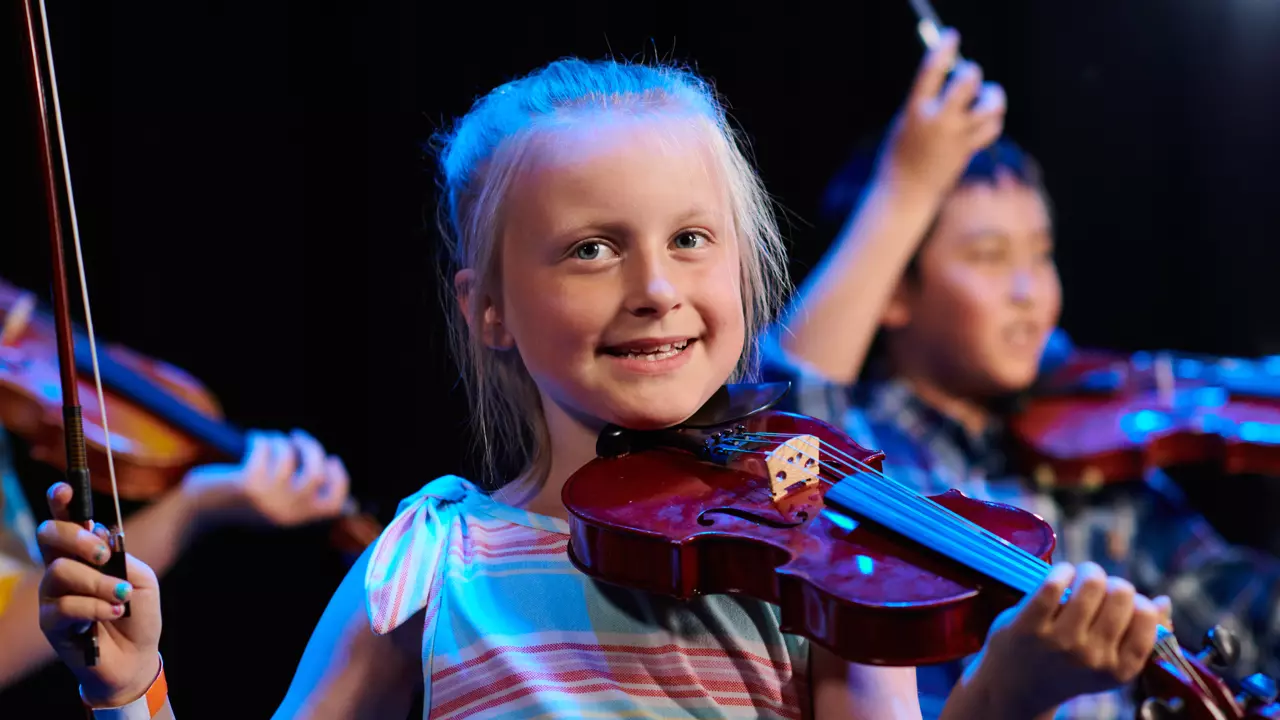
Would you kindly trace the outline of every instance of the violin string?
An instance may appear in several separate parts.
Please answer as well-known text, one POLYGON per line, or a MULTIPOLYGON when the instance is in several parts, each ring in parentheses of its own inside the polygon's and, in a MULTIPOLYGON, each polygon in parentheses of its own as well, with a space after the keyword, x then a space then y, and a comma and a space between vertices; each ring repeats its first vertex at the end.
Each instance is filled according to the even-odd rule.
POLYGON ((60 143, 62 167, 67 194, 70 218, 91 357, 93 366, 98 403, 105 439, 106 452, 112 489, 116 526, 121 537, 125 534, 113 458, 111 438, 108 421, 108 413, 103 392, 89 299, 69 164, 68 151, 64 130, 45 0, 39 0, 46 54, 50 77, 56 127, 60 143))
MULTIPOLYGON (((999 541, 998 550, 1006 550, 1023 559, 1030 561, 1037 570, 1029 579, 1034 580, 1036 584, 1042 582, 1047 572, 1038 572, 1042 569, 1047 570, 1050 566, 1039 558, 1021 549, 983 527, 926 498, 915 493, 883 473, 856 459, 828 443, 826 448, 830 454, 847 458, 850 463, 865 468, 870 476, 881 479, 892 489, 899 489, 912 497, 923 501, 924 506, 941 511, 941 516, 948 516, 947 521, 958 519, 963 525, 975 528, 983 534, 999 541)), ((1157 626, 1157 640, 1155 646, 1156 651, 1173 665, 1180 668, 1208 694, 1209 690, 1176 644, 1176 635, 1162 626, 1157 626)))
MULTIPOLYGON (((984 544, 1002 554, 1024 573, 1023 577, 1032 586, 1038 586, 1043 580, 1051 565, 979 525, 931 500, 916 493, 883 473, 828 443, 826 449, 828 453, 846 461, 848 465, 859 469, 871 478, 882 482, 893 495, 889 498, 896 505, 910 511, 924 510, 927 515, 968 533, 955 538, 961 546, 980 537, 984 544)), ((1180 667, 1206 691, 1198 677, 1174 643, 1174 635, 1160 626, 1155 650, 1176 666, 1180 667)), ((783 437, 794 441, 802 436, 779 433, 760 433, 749 433, 745 438, 749 442, 765 442, 760 440, 753 440, 751 436, 783 437)), ((986 574, 999 580, 1003 567, 997 565, 997 572, 986 574)), ((1014 583, 1012 586, 1029 593, 1034 587, 1019 587, 1014 583)), ((928 533, 931 529, 926 523, 921 529, 928 533)), ((813 447, 808 441, 801 441, 803 445, 813 447)), ((801 451, 805 458, 817 460, 801 451)), ((727 447, 731 451, 742 451, 736 448, 727 447)), ((759 451, 744 451, 750 453, 763 453, 759 451)), ((819 468, 824 465, 818 460, 819 468)))
MULTIPOLYGON (((1031 568, 1023 568, 1024 573, 1016 578, 1007 578, 1007 566, 996 562, 995 558, 978 554, 979 548, 971 543, 974 538, 964 534, 960 535, 958 540, 937 532, 936 527, 940 525, 955 524, 956 515, 926 499, 913 495, 904 500, 904 493, 911 494, 906 488, 889 486, 886 496, 874 498, 878 505, 885 509, 896 508, 902 513, 902 517, 920 516, 921 526, 907 530, 888 518, 872 518, 899 532, 927 543, 925 535, 948 541, 951 546, 969 550, 977 557, 970 557, 971 562, 980 566, 974 569, 1024 592, 1030 592, 1038 583, 1032 576, 1034 572, 1031 568), (929 518, 921 517, 919 511, 922 507, 933 512, 929 518), (912 499, 924 500, 926 504, 922 506, 910 503, 912 499), (935 520, 933 525, 928 520, 935 520)), ((1013 564, 1020 564, 1029 557, 1039 560, 1026 553, 1007 558, 1013 564)), ((998 552, 1006 548, 992 545, 988 539, 982 538, 998 552)), ((742 451, 753 454, 765 454, 760 451, 742 451)))
MULTIPOLYGON (((898 491, 898 495, 918 502, 921 506, 933 512, 934 517, 941 518, 947 522, 960 525, 962 529, 971 532, 976 529, 987 543, 999 553, 1005 553, 1008 560, 1012 560, 1015 565, 1021 564, 1026 579, 1032 586, 1038 586, 1047 574, 1050 566, 1039 558, 1019 548, 1001 537, 944 507, 912 491, 881 472, 828 443, 826 448, 830 454, 847 459, 850 464, 864 469, 867 475, 882 482, 892 491, 898 491)), ((1158 625, 1157 632, 1156 652, 1177 667, 1181 668, 1205 693, 1209 691, 1176 644, 1176 639, 1173 633, 1158 625)), ((972 540, 961 535, 959 544, 963 546, 965 540, 972 540)), ((989 576, 999 578, 998 574, 987 572, 989 576)), ((1025 592, 1032 592, 1034 587, 1026 587, 1025 592)), ((908 510, 918 509, 908 505, 908 510)))
MULTIPOLYGON (((1003 556, 1005 560, 1016 564, 1026 572, 1026 578, 1038 585, 1051 568, 1048 563, 1014 545, 1006 539, 939 504, 914 492, 868 465, 846 455, 846 462, 898 494, 908 505, 908 510, 921 510, 935 519, 939 519, 960 533, 956 539, 963 543, 977 539, 1003 556)), ((828 452, 838 455, 845 454, 838 449, 828 448, 828 452)))
MULTIPOLYGON (((936 503, 923 497, 871 467, 827 444, 827 452, 838 457, 875 480, 883 482, 887 493, 886 499, 897 500, 897 505, 906 511, 907 516, 916 515, 922 510, 931 519, 939 521, 943 529, 953 528, 957 531, 956 544, 977 550, 979 546, 969 544, 976 539, 1004 557, 1006 561, 1021 569, 1022 575, 1017 579, 1006 579, 1013 587, 1026 591, 1032 589, 1022 585, 1039 585, 1050 566, 1043 561, 1013 545, 1003 538, 936 503)), ((769 433, 750 433, 746 438, 779 435, 794 440, 798 437, 769 433)), ((1004 573, 997 569, 993 577, 1000 578, 1004 573)), ((932 532, 934 528, 926 526, 924 531, 932 532)))
POLYGON ((1191 666, 1189 661, 1183 655, 1180 650, 1176 649, 1169 651, 1160 651, 1160 655, 1174 667, 1182 671, 1203 693, 1207 698, 1212 698, 1213 694, 1199 673, 1191 666))
MULTIPOLYGON (((851 465, 859 465, 870 478, 881 480, 892 495, 886 499, 894 505, 909 512, 926 509, 931 518, 922 519, 922 525, 912 534, 916 537, 931 532, 927 519, 937 519, 969 533, 955 538, 948 538, 945 533, 937 534, 939 539, 950 539, 961 547, 978 538, 998 552, 1006 552, 1006 559, 1020 566, 1028 583, 1021 588, 1016 580, 1004 580, 1013 587, 1029 594, 1042 582, 1050 565, 1035 556, 966 518, 916 493, 879 471, 827 443, 829 454, 839 456, 844 455, 851 465), (974 538, 969 527, 976 528, 981 532, 974 538), (910 501, 918 501, 915 506, 910 501)), ((1211 693, 1176 645, 1172 633, 1158 625, 1155 654, 1180 669, 1206 693, 1211 693)), ((1000 579, 1005 566, 991 560, 985 567, 976 569, 992 578, 1000 579)), ((751 455, 768 455, 767 452, 722 445, 721 450, 751 455)), ((800 436, 788 436, 784 433, 752 433, 758 436, 782 436, 795 440, 800 436)), ((806 460, 817 460, 801 451, 806 460)), ((841 481, 822 478, 833 484, 841 481)), ((745 438, 750 442, 763 442, 756 439, 745 438)), ((819 469, 823 469, 822 461, 818 461, 819 469)), ((880 502, 887 498, 876 497, 880 502)), ((812 447, 808 441, 802 444, 812 447)), ((973 551, 979 548, 974 543, 973 551)))

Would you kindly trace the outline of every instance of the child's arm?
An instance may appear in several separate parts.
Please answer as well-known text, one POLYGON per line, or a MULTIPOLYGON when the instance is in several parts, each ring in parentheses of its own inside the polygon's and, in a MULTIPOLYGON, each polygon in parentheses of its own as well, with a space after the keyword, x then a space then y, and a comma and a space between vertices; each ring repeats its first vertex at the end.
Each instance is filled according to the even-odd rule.
POLYGON ((871 187, 823 259, 798 290, 796 303, 777 331, 776 340, 790 360, 801 364, 832 382, 849 384, 858 376, 886 307, 907 265, 918 248, 947 195, 977 151, 993 142, 1003 130, 1004 96, 998 86, 982 84, 980 71, 972 64, 961 62, 951 83, 946 85, 946 74, 957 53, 958 37, 949 32, 947 41, 925 58, 910 94, 882 151, 871 187))
POLYGON ((336 591, 313 633, 285 698, 274 717, 280 719, 333 718, 407 718, 415 691, 422 683, 422 619, 411 619, 386 635, 377 635, 371 629, 365 604, 364 581, 371 547, 358 560, 336 591))
POLYGON ((814 716, 815 720, 919 720, 921 713, 917 692, 915 667, 877 667, 849 663, 818 646, 811 645, 810 667, 811 671, 814 716))

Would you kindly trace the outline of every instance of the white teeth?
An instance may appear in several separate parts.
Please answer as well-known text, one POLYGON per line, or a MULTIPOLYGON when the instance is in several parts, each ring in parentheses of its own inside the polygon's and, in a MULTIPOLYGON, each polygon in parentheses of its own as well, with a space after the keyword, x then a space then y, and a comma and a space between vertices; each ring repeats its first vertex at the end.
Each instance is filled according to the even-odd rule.
POLYGON ((644 349, 631 351, 617 356, 628 359, 654 361, 666 359, 677 355, 688 347, 690 340, 686 339, 678 342, 662 344, 662 345, 644 349))
POLYGON ((666 344, 658 348, 641 352, 632 352, 625 355, 623 357, 634 360, 643 360, 650 362, 667 359, 675 356, 681 353, 687 344, 687 342, 682 345, 678 343, 676 344, 666 344))

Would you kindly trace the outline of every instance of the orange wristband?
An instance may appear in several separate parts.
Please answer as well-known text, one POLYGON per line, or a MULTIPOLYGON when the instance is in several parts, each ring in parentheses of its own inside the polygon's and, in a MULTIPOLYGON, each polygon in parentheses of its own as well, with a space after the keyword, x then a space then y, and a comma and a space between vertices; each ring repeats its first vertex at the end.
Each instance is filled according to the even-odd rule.
POLYGON ((131 720, 144 717, 149 719, 154 717, 167 705, 167 682, 164 671, 163 657, 161 655, 159 670, 151 685, 143 696, 123 706, 108 708, 96 708, 85 702, 81 691, 81 698, 86 710, 86 717, 90 720, 131 720), (145 706, 145 717, 143 714, 145 706))

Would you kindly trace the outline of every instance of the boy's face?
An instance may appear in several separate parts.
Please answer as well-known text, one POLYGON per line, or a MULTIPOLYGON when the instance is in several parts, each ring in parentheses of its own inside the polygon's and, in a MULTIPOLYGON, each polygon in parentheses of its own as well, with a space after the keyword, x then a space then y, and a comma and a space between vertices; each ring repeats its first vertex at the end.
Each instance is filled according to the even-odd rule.
POLYGON ((944 203, 933 234, 927 240, 918 259, 918 276, 902 282, 884 317, 884 325, 895 332, 897 349, 912 356, 914 365, 924 368, 931 380, 951 392, 980 398, 1023 390, 1034 381, 1047 338, 1058 322, 1061 306, 1061 287, 1052 255, 1052 238, 1049 211, 1041 194, 1005 173, 994 184, 976 183, 960 186, 944 203))

